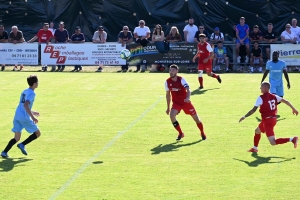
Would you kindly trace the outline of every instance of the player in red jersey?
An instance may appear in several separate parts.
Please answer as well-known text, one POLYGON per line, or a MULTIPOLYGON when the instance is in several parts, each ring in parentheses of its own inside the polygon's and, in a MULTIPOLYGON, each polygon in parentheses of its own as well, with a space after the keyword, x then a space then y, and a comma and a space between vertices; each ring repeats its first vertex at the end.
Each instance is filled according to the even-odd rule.
POLYGON ((239 122, 243 121, 245 118, 253 114, 257 109, 260 105, 260 110, 259 110, 261 114, 262 120, 258 127, 256 128, 254 138, 254 144, 253 148, 250 149, 249 152, 258 152, 258 145, 261 137, 261 133, 266 133, 267 136, 271 145, 276 145, 291 142, 294 144, 294 148, 296 148, 298 143, 298 138, 297 136, 290 138, 280 138, 276 139, 275 136, 274 132, 274 128, 276 124, 277 104, 277 102, 281 102, 286 104, 287 105, 292 109, 292 113, 296 115, 298 115, 298 111, 294 108, 290 102, 276 95, 270 93, 270 83, 264 81, 261 85, 261 91, 262 95, 259 96, 254 106, 244 117, 240 118, 239 122))
POLYGON ((212 58, 214 57, 214 53, 212 48, 210 44, 205 41, 206 35, 204 34, 199 34, 199 38, 200 42, 198 44, 198 51, 196 55, 194 57, 192 61, 195 62, 196 58, 198 58, 198 80, 200 85, 199 89, 203 89, 203 79, 202 74, 203 76, 203 71, 205 70, 207 75, 217 79, 219 83, 221 83, 221 79, 220 76, 212 72, 212 58))
POLYGON ((176 115, 180 113, 182 109, 186 114, 191 115, 194 120, 196 123, 198 128, 199 128, 202 139, 203 140, 207 139, 203 129, 203 125, 199 118, 195 109, 190 100, 190 94, 189 86, 185 79, 183 77, 177 76, 178 71, 179 69, 177 65, 173 64, 170 67, 170 78, 167 79, 165 83, 167 107, 166 113, 171 116, 170 117, 171 121, 173 125, 178 132, 178 136, 176 140, 179 140, 184 137, 184 133, 183 133, 177 120, 176 119, 176 115), (172 97, 172 107, 170 111, 171 95, 172 97))

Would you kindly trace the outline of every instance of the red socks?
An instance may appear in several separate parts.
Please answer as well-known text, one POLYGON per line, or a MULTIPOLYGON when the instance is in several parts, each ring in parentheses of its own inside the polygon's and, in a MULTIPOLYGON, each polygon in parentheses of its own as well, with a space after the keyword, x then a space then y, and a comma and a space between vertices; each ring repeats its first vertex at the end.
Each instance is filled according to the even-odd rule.
POLYGON ((282 144, 286 143, 290 141, 290 138, 279 138, 275 140, 276 145, 281 144, 282 144))
POLYGON ((218 75, 214 74, 211 76, 214 78, 218 78, 218 75))
POLYGON ((176 122, 172 123, 174 127, 179 133, 180 135, 182 132, 182 131, 178 122, 179 121, 174 121, 176 122))
POLYGON ((199 129, 201 133, 202 136, 204 133, 203 125, 204 124, 200 123, 198 124, 197 125, 197 126, 199 129))
POLYGON ((259 142, 261 137, 261 134, 255 134, 254 137, 254 146, 257 147, 258 147, 259 142))
POLYGON ((203 86, 203 77, 198 77, 198 79, 200 86, 204 87, 203 86))

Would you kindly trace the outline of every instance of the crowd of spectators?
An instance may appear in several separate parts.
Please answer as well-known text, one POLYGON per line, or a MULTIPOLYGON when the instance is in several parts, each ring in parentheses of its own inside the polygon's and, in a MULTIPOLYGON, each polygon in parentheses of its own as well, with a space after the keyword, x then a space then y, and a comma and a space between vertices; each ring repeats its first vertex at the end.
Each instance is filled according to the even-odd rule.
MULTIPOLYGON (((225 38, 219 27, 215 27, 213 33, 209 34, 204 25, 196 26, 193 18, 190 18, 187 25, 183 28, 183 38, 176 26, 172 26, 169 33, 165 33, 160 24, 155 25, 152 33, 144 20, 140 20, 138 26, 131 32, 128 26, 124 26, 116 38, 118 42, 125 46, 133 42, 141 44, 144 48, 150 42, 167 42, 171 43, 184 41, 186 43, 199 43, 199 34, 205 34, 205 40, 210 43, 215 45, 214 50, 215 56, 213 62, 213 70, 220 70, 220 65, 225 65, 224 71, 228 72, 230 60, 226 48, 223 44, 225 38)), ((250 64, 250 71, 262 72, 263 60, 264 53, 268 61, 270 58, 270 44, 275 43, 280 39, 282 43, 290 43, 295 44, 300 41, 300 29, 297 25, 297 19, 292 19, 291 24, 285 24, 285 30, 279 35, 273 28, 273 24, 268 22, 267 30, 261 31, 258 25, 254 25, 252 31, 246 23, 246 18, 240 17, 240 23, 233 26, 233 36, 236 46, 235 51, 238 60, 232 62, 250 64), (259 44, 262 42, 268 44, 264 46, 264 52, 259 44)), ((74 33, 70 36, 68 31, 64 27, 64 22, 60 22, 57 29, 54 28, 55 26, 53 22, 48 23, 44 23, 43 28, 39 30, 35 36, 26 42, 32 42, 38 40, 39 43, 82 43, 85 43, 85 36, 81 31, 80 27, 76 27, 74 33)), ((25 42, 22 31, 18 30, 18 26, 13 26, 10 33, 6 32, 3 25, 0 25, 0 43, 9 42, 14 44, 25 42)), ((103 26, 99 26, 92 37, 92 43, 105 43, 108 35, 103 26)), ((53 65, 51 71, 64 71, 66 65, 53 65)), ((72 71, 79 72, 83 67, 80 65, 76 65, 72 71)), ((128 71, 128 64, 122 66, 122 71, 128 71)), ((47 64, 42 64, 42 71, 47 71, 47 64)), ((100 64, 96 72, 102 72, 102 67, 100 64)), ((138 63, 136 72, 141 70, 141 66, 138 63)), ((2 72, 5 68, 5 63, 1 64, 2 72)), ((18 70, 17 63, 13 70, 18 70)), ((22 63, 19 70, 23 69, 22 63)))

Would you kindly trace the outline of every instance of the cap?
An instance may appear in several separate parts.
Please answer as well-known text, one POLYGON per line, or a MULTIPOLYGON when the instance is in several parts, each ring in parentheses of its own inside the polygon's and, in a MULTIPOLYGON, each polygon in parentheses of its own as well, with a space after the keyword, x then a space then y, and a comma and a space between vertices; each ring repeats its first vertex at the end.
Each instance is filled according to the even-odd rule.
POLYGON ((98 29, 99 30, 104 30, 103 26, 99 26, 98 29))
POLYGON ((219 27, 215 27, 214 31, 215 30, 220 30, 219 27))
POLYGON ((59 24, 63 24, 64 26, 64 22, 62 21, 61 20, 59 24))
POLYGON ((258 25, 254 25, 254 28, 259 28, 259 26, 258 25))

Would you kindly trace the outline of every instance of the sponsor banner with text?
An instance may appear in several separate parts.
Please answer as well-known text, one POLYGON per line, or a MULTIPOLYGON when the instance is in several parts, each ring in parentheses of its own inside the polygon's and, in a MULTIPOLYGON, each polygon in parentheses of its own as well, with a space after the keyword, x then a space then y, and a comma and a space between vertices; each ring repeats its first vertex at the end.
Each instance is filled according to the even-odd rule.
POLYGON ((7 65, 13 64, 36 65, 38 65, 38 44, 19 43, 15 44, 11 43, 0 43, 0 64, 9 64, 7 65))
MULTIPOLYGON (((279 51, 279 59, 280 59, 286 62, 287 65, 292 66, 300 66, 300 44, 271 44, 271 52, 275 51, 279 51)), ((272 52, 270 56, 272 59, 272 52)))
POLYGON ((96 44, 92 43, 76 44, 60 43, 55 44, 51 44, 47 45, 45 44, 41 44, 41 63, 51 65, 57 64, 58 65, 97 65, 101 64, 106 65, 122 65, 126 64, 126 61, 120 57, 120 51, 125 48, 120 45, 122 44, 114 43, 96 44))

